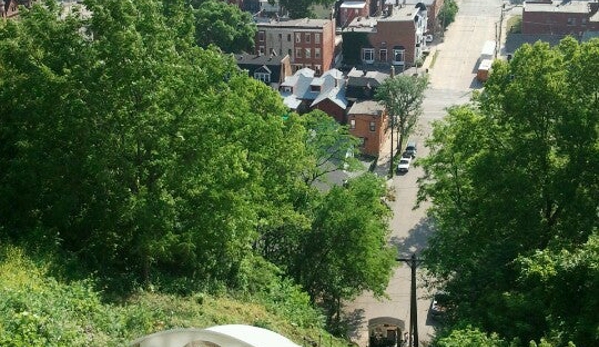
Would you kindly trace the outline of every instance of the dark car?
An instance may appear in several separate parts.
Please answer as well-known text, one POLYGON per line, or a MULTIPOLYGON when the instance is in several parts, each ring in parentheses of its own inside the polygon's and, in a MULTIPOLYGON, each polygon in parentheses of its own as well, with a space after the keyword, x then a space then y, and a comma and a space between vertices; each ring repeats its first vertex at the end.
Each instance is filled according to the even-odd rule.
POLYGON ((442 318, 445 314, 447 309, 448 301, 448 296, 446 292, 439 291, 434 294, 430 310, 431 317, 434 319, 438 319, 442 318))
POLYGON ((413 158, 415 158, 417 153, 417 146, 416 142, 408 142, 406 149, 404 153, 408 153, 413 158))

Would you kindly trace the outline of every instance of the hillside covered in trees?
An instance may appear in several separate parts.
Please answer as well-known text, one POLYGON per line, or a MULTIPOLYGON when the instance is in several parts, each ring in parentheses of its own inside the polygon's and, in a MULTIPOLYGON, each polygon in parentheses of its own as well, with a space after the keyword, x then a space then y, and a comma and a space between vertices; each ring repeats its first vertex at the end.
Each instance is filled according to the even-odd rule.
MULTIPOLYGON (((230 323, 251 324, 279 331, 296 342, 325 336, 333 347, 345 343, 327 336, 325 330, 343 337, 342 303, 367 290, 383 294, 395 264, 395 252, 387 243, 390 211, 384 202, 386 182, 369 173, 321 192, 312 184, 326 176, 325 158, 344 168, 356 164, 345 155, 355 142, 344 127, 319 112, 303 115, 289 114, 277 93, 238 69, 232 58, 216 47, 198 47, 197 12, 182 0, 85 0, 93 16, 63 15, 55 0, 22 12, 19 21, 0 21, 0 346, 121 346, 137 336, 169 328, 230 323)), ((427 142, 432 154, 420 161, 427 175, 420 182, 420 198, 434 202, 430 212, 436 231, 424 256, 427 272, 450 297, 445 326, 434 343, 439 346, 527 346, 531 340, 544 346, 591 346, 599 344, 598 300, 599 284, 598 212, 599 182, 599 40, 581 44, 569 39, 554 49, 541 43, 518 50, 511 62, 497 62, 484 90, 468 105, 452 108, 427 142)))
MULTIPOLYGON (((393 252, 387 244, 389 210, 382 200, 386 193, 384 181, 367 173, 344 187, 333 187, 324 193, 311 183, 322 179, 330 168, 322 165, 328 158, 341 167, 353 167, 355 159, 345 157, 355 142, 346 129, 318 111, 301 117, 287 112, 278 93, 238 69, 232 57, 215 48, 197 47, 194 10, 182 1, 122 0, 89 0, 84 5, 94 15, 63 15, 60 5, 50 0, 21 13, 20 20, 0 22, 0 229, 2 242, 16 245, 37 259, 41 254, 51 258, 46 275, 61 281, 89 281, 100 299, 120 302, 139 290, 187 296, 202 293, 239 293, 240 298, 269 296, 268 302, 278 302, 294 317, 294 310, 323 310, 299 325, 336 329, 341 302, 366 289, 382 293, 395 264, 393 252), (296 303, 297 308, 284 305, 287 301, 296 303)), ((7 313, 0 327, 15 332, 24 327, 9 318, 29 311, 27 303, 8 302, 0 305, 7 313)), ((58 332, 28 342, 32 345, 103 345, 100 341, 77 342, 58 332)), ((147 326, 143 333, 155 332, 156 327, 147 326)), ((33 312, 44 319, 44 310, 33 312)))

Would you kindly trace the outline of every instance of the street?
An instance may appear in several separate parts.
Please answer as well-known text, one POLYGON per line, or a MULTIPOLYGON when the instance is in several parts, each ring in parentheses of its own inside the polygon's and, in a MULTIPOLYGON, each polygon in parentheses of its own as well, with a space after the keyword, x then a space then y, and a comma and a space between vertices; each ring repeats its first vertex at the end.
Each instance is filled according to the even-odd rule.
MULTIPOLYGON (((431 130, 431 122, 444 118, 447 106, 468 103, 472 90, 482 87, 476 80, 476 64, 485 40, 495 40, 501 11, 502 0, 458 0, 459 11, 454 22, 450 25, 443 38, 436 38, 431 53, 426 59, 424 67, 429 69, 430 83, 423 105, 424 111, 415 133, 410 138, 418 143, 418 158, 429 154, 424 142, 431 130)), ((391 243, 397 247, 399 257, 407 258, 414 254, 418 255, 426 246, 429 235, 434 231, 426 215, 427 203, 414 210, 417 191, 417 178, 423 175, 422 169, 418 167, 411 167, 408 173, 394 177, 390 185, 395 191, 396 200, 390 203, 393 213, 390 223, 391 233, 391 243)), ((402 262, 396 270, 387 288, 388 297, 380 300, 373 297, 372 293, 365 293, 352 302, 346 304, 345 312, 355 325, 354 330, 350 332, 350 338, 360 346, 368 346, 369 322, 398 319, 405 324, 405 330, 409 328, 411 275, 409 266, 402 262)), ((417 316, 420 346, 426 346, 434 336, 435 325, 428 315, 432 293, 422 286, 422 270, 417 277, 418 287, 417 292, 418 302, 417 316)), ((380 157, 376 172, 384 176, 389 170, 389 158, 380 157)))

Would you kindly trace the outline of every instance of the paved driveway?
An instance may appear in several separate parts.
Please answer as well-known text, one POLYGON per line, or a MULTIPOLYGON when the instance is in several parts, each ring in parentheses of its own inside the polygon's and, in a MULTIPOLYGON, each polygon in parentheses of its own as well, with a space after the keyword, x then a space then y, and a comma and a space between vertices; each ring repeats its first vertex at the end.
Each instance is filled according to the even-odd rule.
MULTIPOLYGON (((445 109, 451 105, 462 104, 469 101, 472 90, 482 87, 475 80, 475 70, 479 55, 486 40, 495 40, 502 2, 498 0, 463 0, 458 2, 460 9, 456 20, 445 33, 444 39, 435 45, 424 66, 429 68, 431 80, 430 88, 426 92, 426 98, 423 104, 424 114, 421 118, 416 132, 411 138, 419 143, 418 157, 426 156, 429 151, 423 144, 431 129, 431 121, 441 119, 445 114, 445 109)), ((395 177, 390 184, 395 190, 396 200, 390 204, 394 214, 390 224, 392 231, 391 243, 397 247, 400 256, 408 257, 413 253, 419 254, 426 245, 427 238, 433 232, 431 223, 426 217, 426 203, 418 209, 413 209, 416 200, 417 186, 416 179, 422 176, 422 168, 411 168, 407 174, 395 177)), ((405 322, 405 326, 409 327, 410 268, 404 264, 396 269, 387 289, 388 298, 381 300, 374 298, 371 293, 365 293, 354 301, 346 305, 346 313, 353 318, 356 327, 350 333, 353 340, 360 346, 368 346, 368 321, 380 317, 388 317, 397 318, 405 322)), ((435 326, 428 316, 431 301, 428 291, 421 286, 422 278, 418 276, 419 287, 417 291, 418 299, 418 325, 420 345, 424 346, 434 337, 435 326)), ((388 157, 379 159, 378 172, 383 175, 388 171, 388 157)))

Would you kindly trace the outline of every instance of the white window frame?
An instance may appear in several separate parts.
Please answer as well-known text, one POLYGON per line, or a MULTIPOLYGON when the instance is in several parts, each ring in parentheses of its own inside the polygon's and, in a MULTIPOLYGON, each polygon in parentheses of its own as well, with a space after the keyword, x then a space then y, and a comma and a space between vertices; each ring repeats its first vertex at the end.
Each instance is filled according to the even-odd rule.
POLYGON ((297 43, 301 43, 301 33, 296 33, 295 36, 295 42, 297 43))
POLYGON ((311 51, 311 49, 309 48, 305 48, 304 50, 304 54, 305 58, 312 58, 311 51))
POLYGON ((305 33, 305 42, 307 43, 311 43, 311 33, 305 33))
POLYGON ((315 48, 314 51, 314 57, 316 58, 320 58, 321 56, 321 49, 319 48, 315 48))
POLYGON ((363 48, 362 51, 362 61, 365 63, 370 64, 374 63, 375 58, 374 57, 374 48, 363 48), (371 59, 366 59, 369 58, 371 59))
POLYGON ((369 129, 371 132, 375 132, 376 130, 376 122, 374 121, 370 121, 369 125, 369 129))
POLYGON ((356 129, 356 120, 354 119, 350 119, 350 129, 356 129))
POLYGON ((315 33, 315 44, 320 44, 321 37, 320 33, 315 33))
POLYGON ((265 40, 265 31, 262 30, 258 32, 259 42, 264 42, 265 40))
POLYGON ((405 63, 405 49, 398 49, 394 48, 393 51, 393 55, 392 59, 393 59, 392 63, 396 65, 404 65, 405 63), (396 60, 396 58, 399 54, 402 60, 396 60))
POLYGON ((301 58, 302 56, 302 48, 296 47, 295 50, 295 58, 301 58))
POLYGON ((255 72, 254 74, 254 78, 258 80, 262 81, 266 83, 270 83, 271 81, 271 74, 269 73, 259 72, 255 72))

